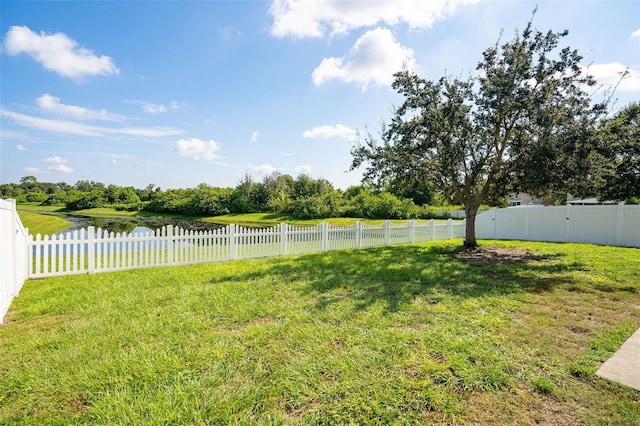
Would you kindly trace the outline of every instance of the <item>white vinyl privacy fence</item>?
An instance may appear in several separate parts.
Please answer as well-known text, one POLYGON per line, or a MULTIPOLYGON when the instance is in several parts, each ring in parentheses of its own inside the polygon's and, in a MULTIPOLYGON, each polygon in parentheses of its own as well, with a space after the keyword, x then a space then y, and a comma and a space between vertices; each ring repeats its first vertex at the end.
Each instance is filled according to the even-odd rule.
POLYGON ((480 239, 505 239, 562 242, 590 243, 604 245, 635 247, 640 247, 640 205, 617 205, 573 206, 566 206, 522 206, 491 210, 478 215, 476 219, 476 236, 480 239))
POLYGON ((0 325, 4 316, 8 310, 12 300, 19 292, 28 274, 28 257, 27 250, 28 234, 26 229, 22 225, 15 208, 15 200, 4 200, 0 199, 0 325))
POLYGON ((328 251, 336 250, 459 238, 464 235, 464 223, 450 220, 443 222, 416 223, 412 220, 400 225, 395 225, 388 221, 376 226, 369 226, 360 222, 348 227, 333 226, 325 222, 313 227, 294 227, 284 223, 267 229, 248 228, 232 225, 212 231, 188 231, 168 226, 153 232, 128 234, 108 232, 94 227, 51 236, 30 236, 28 253, 29 277, 36 277, 103 272, 126 269, 159 266, 166 266, 328 251))

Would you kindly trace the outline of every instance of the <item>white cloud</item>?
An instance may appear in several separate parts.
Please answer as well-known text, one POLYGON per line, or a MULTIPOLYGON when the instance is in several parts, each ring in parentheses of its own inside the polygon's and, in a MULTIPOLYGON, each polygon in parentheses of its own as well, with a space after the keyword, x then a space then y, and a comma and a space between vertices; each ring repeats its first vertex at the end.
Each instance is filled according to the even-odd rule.
POLYGON ((401 70, 404 64, 410 69, 414 67, 415 62, 412 49, 403 46, 397 42, 391 31, 385 28, 377 28, 369 31, 359 38, 351 49, 346 57, 340 58, 333 57, 323 59, 321 63, 312 73, 313 82, 317 86, 329 80, 335 79, 350 83, 353 82, 361 85, 362 89, 366 90, 369 84, 380 85, 390 85, 393 81, 393 74, 401 70))
POLYGON ((633 32, 630 37, 633 38, 640 38, 640 27, 639 29, 633 32))
POLYGON ((213 140, 205 141, 195 138, 187 140, 185 139, 181 139, 175 143, 171 152, 181 155, 193 156, 197 160, 201 159, 206 160, 211 160, 218 157, 216 153, 220 148, 219 144, 213 140))
POLYGON ((127 100, 124 102, 131 104, 136 104, 141 105, 144 111, 148 113, 153 114, 163 113, 171 109, 178 109, 183 106, 180 102, 176 101, 171 101, 168 107, 163 104, 157 104, 149 102, 136 100, 127 100))
POLYGON ((35 33, 26 26, 12 26, 6 34, 3 45, 5 52, 11 55, 26 53, 40 63, 44 68, 55 72, 62 76, 75 79, 87 76, 119 74, 119 70, 115 65, 111 57, 94 55, 93 51, 79 46, 77 42, 63 33, 57 33, 48 35, 43 32, 35 33))
POLYGON ((258 131, 253 131, 251 134, 251 142, 257 142, 258 140, 259 135, 258 131))
POLYGON ((27 149, 27 148, 20 144, 17 144, 15 148, 17 152, 18 151, 26 151, 27 149))
POLYGON ((165 112, 167 111, 167 107, 161 104, 144 103, 143 108, 147 113, 155 114, 165 112))
POLYGON ((599 85, 603 85, 605 88, 614 87, 618 84, 617 90, 622 91, 640 91, 640 70, 633 69, 615 61, 614 63, 604 64, 593 64, 588 67, 584 68, 584 71, 593 76, 597 81, 599 85), (620 79, 625 72, 626 76, 620 82, 620 79))
POLYGON ((47 168, 48 171, 52 171, 66 173, 72 173, 75 171, 65 163, 69 161, 59 156, 53 156, 55 157, 50 157, 43 160, 43 162, 51 164, 47 168))
POLYGON ((0 110, 0 115, 9 119, 24 127, 34 128, 39 130, 74 135, 101 137, 126 136, 150 138, 154 138, 179 135, 185 132, 181 130, 167 127, 135 127, 111 128, 91 125, 70 121, 40 118, 27 115, 6 110, 0 110))
POLYGON ((326 125, 320 126, 303 132, 303 137, 311 139, 323 139, 338 138, 342 139, 351 140, 355 138, 357 134, 357 130, 355 130, 347 126, 340 124, 334 125, 336 126, 326 125))
POLYGON ((62 104, 60 98, 47 94, 45 94, 36 99, 36 102, 39 107, 49 112, 57 114, 70 116, 82 120, 94 120, 117 121, 121 121, 125 119, 125 117, 117 114, 111 114, 104 110, 93 110, 78 106, 62 104))
POLYGON ((353 1, 335 0, 319 1, 315 0, 274 0, 269 11, 274 20, 271 30, 272 35, 279 37, 291 36, 300 38, 311 37, 321 37, 327 33, 334 34, 343 34, 357 28, 374 26, 383 23, 387 25, 407 24, 411 28, 428 28, 435 22, 446 18, 454 13, 458 7, 479 1, 479 0, 383 0, 372 1, 368 0, 353 1))
POLYGON ((294 168, 295 172, 300 173, 306 174, 310 174, 312 171, 312 167, 309 165, 299 165, 294 168))
POLYGON ((231 26, 227 26, 225 27, 219 28, 218 31, 219 36, 223 39, 228 40, 235 36, 242 36, 242 34, 243 33, 231 26))
POLYGON ((58 156, 53 156, 55 157, 50 157, 43 160, 43 162, 54 164, 63 164, 67 162, 68 161, 58 156))
POLYGON ((64 173, 73 173, 74 171, 73 169, 65 164, 55 164, 50 166, 49 167, 48 165, 47 170, 59 172, 64 173))
POLYGON ((46 173, 45 171, 36 167, 27 167, 23 170, 27 173, 32 174, 39 174, 46 173))
POLYGON ((265 165, 254 166, 253 169, 255 172, 261 175, 269 175, 277 171, 277 168, 276 168, 269 164, 263 164, 265 165))

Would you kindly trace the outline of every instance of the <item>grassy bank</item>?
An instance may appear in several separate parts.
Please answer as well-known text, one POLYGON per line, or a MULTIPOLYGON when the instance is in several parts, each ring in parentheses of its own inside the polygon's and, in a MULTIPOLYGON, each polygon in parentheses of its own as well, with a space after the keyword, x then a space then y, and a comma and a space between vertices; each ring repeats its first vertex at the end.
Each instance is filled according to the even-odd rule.
POLYGON ((486 242, 482 251, 464 255, 459 251, 460 241, 454 241, 267 259, 28 281, 0 330, 0 424, 604 424, 630 425, 640 423, 640 393, 594 376, 596 369, 640 324, 640 257, 637 250, 586 245, 507 242, 486 242))
POLYGON ((71 223, 54 215, 48 214, 41 214, 24 211, 18 211, 20 219, 24 227, 28 228, 30 234, 35 235, 39 234, 44 235, 51 235, 71 225, 71 223))
MULTIPOLYGON (((284 222, 291 225, 298 226, 311 226, 316 225, 322 222, 327 222, 333 225, 340 226, 351 226, 360 221, 369 225, 378 225, 383 223, 384 219, 341 218, 307 219, 300 219, 292 216, 275 213, 249 213, 247 214, 230 214, 206 218, 201 219, 207 222, 226 224, 237 224, 247 226, 273 226, 284 222)), ((392 223, 403 224, 408 221, 403 219, 401 220, 391 220, 392 223)), ((428 220, 420 220, 416 221, 425 224, 428 220)))
MULTIPOLYGON (((52 234, 70 225, 67 221, 59 219, 57 228, 52 221, 58 215, 75 215, 102 218, 145 218, 164 219, 197 220, 219 224, 233 224, 251 227, 264 227, 276 225, 284 222, 296 226, 313 226, 323 222, 327 222, 337 226, 350 226, 360 221, 369 225, 377 225, 383 223, 384 219, 338 218, 312 219, 300 219, 292 216, 275 213, 260 213, 232 214, 210 217, 197 217, 172 214, 165 214, 146 212, 136 212, 121 211, 106 207, 72 211, 65 210, 64 206, 41 206, 33 204, 25 204, 17 206, 21 218, 30 216, 30 233, 52 234), (32 229, 47 229, 49 232, 33 232, 32 229), (41 225, 38 220, 44 221, 41 225)), ((406 220, 391 220, 392 223, 406 224, 406 220)), ((429 220, 420 220, 418 222, 425 223, 429 220)))

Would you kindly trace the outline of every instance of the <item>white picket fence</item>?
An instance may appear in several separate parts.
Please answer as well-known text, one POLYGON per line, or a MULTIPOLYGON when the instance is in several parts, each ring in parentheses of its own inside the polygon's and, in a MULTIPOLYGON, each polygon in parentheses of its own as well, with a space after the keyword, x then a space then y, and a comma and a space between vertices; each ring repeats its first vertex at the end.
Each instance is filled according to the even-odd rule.
POLYGON ((370 226, 360 222, 348 227, 335 226, 325 222, 313 227, 294 227, 284 223, 267 229, 249 228, 231 225, 212 231, 188 231, 170 226, 152 232, 142 233, 110 233, 93 227, 50 236, 30 236, 28 243, 29 278, 114 271, 126 269, 189 264, 317 252, 459 238, 464 236, 464 222, 449 220, 445 222, 430 221, 426 224, 410 221, 397 226, 388 221, 376 226, 370 226))
POLYGON ((0 199, 0 324, 2 324, 3 318, 7 311, 13 299, 20 291, 24 282, 28 275, 28 268, 27 263, 28 259, 27 250, 28 232, 23 226, 17 214, 15 207, 15 200, 6 200, 0 199))

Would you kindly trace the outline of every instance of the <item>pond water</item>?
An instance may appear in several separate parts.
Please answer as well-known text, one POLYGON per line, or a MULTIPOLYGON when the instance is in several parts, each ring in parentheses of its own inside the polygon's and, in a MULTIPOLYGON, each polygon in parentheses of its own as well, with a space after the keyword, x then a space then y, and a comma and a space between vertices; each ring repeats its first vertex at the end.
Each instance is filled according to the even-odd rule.
POLYGON ((91 226, 116 233, 137 233, 153 231, 169 225, 191 231, 205 231, 218 229, 225 226, 220 224, 195 220, 147 218, 143 217, 114 217, 110 218, 73 215, 60 215, 61 218, 72 223, 72 225, 58 232, 63 233, 91 226))

